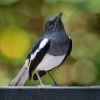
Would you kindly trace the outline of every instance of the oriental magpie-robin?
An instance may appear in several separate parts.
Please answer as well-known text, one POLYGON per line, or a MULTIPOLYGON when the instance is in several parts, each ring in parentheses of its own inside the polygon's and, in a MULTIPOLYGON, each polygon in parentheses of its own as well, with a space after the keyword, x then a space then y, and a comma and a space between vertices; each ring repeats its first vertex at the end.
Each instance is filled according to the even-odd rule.
POLYGON ((48 73, 55 83, 56 84, 55 80, 53 78, 50 74, 49 71, 54 68, 60 65, 69 55, 72 49, 72 42, 71 37, 66 34, 63 23, 62 24, 61 18, 63 13, 61 13, 56 16, 49 18, 46 23, 45 28, 44 34, 42 36, 38 41, 34 47, 31 51, 27 56, 27 57, 26 61, 24 65, 20 71, 17 75, 11 82, 9 85, 12 86, 19 86, 24 85, 26 81, 28 78, 28 76, 30 80, 33 76, 34 81, 38 79, 40 83, 40 85, 44 85, 43 84, 41 80, 41 77, 47 73, 48 73), (33 73, 34 71, 34 75, 33 73))

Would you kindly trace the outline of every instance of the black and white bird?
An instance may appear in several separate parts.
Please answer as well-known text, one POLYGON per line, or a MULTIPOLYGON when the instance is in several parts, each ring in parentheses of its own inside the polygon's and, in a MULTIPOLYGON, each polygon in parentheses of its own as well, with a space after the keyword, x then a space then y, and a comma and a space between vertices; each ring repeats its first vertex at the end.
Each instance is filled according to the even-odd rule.
POLYGON ((38 79, 40 83, 40 85, 44 85, 43 84, 41 80, 41 77, 48 73, 55 83, 56 84, 55 80, 53 78, 49 72, 49 71, 58 66, 68 57, 72 49, 72 42, 71 37, 67 35, 62 22, 61 19, 63 13, 61 13, 56 16, 49 18, 46 23, 45 28, 44 34, 42 36, 38 41, 34 47, 28 55, 26 61, 24 65, 20 71, 17 75, 11 82, 9 85, 10 86, 23 86, 27 80, 29 77, 29 79, 34 78, 32 79, 36 80, 38 79))

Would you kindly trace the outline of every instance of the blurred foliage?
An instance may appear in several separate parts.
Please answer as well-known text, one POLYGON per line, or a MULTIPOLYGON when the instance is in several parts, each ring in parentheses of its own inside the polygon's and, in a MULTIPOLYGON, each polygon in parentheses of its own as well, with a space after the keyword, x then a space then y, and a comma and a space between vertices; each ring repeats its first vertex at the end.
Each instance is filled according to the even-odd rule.
MULTIPOLYGON (((52 75, 53 75, 55 80, 61 85, 100 85, 100 32, 100 0, 36 0, 0 0, 0 70, 0 85, 8 85, 10 82, 19 71, 23 65, 26 57, 31 48, 32 48, 38 39, 42 34, 44 29, 45 23, 46 20, 52 16, 53 16, 61 12, 65 13, 64 14, 62 18, 67 34, 68 34, 72 37, 73 43, 73 48, 70 57, 68 57, 62 66, 51 71, 52 75)), ((42 79, 45 84, 53 84, 52 80, 51 79, 48 75, 45 75, 42 79)), ((27 85, 37 85, 39 81, 30 81, 28 80, 26 84, 27 85)))
POLYGON ((19 1, 20 0, 0 0, 0 5, 7 6, 11 5, 19 1))

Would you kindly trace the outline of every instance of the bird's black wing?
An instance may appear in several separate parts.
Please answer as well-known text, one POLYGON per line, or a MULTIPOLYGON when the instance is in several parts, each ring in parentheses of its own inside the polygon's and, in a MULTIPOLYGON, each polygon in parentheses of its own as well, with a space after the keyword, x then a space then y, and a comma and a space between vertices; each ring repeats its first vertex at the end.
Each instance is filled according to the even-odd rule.
POLYGON ((37 43, 29 54, 28 53, 27 59, 29 59, 29 79, 31 79, 32 75, 32 73, 40 62, 41 62, 47 51, 50 45, 50 41, 46 38, 42 39, 40 39, 37 43))
POLYGON ((71 52, 72 48, 72 40, 69 36, 69 46, 66 56, 69 56, 71 52))

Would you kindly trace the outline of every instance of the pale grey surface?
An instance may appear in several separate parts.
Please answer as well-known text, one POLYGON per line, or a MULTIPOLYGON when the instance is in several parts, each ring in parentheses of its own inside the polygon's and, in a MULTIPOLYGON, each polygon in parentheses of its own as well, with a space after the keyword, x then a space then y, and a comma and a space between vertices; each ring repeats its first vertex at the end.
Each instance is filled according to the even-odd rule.
POLYGON ((30 87, 26 87, 22 86, 24 87, 0 87, 0 100, 100 100, 100 86, 91 86, 87 87, 89 86, 85 87, 84 86, 82 87, 65 87, 67 86, 63 87, 65 86, 57 87, 59 86, 55 87, 54 86, 52 87, 42 87, 36 86, 30 87))

